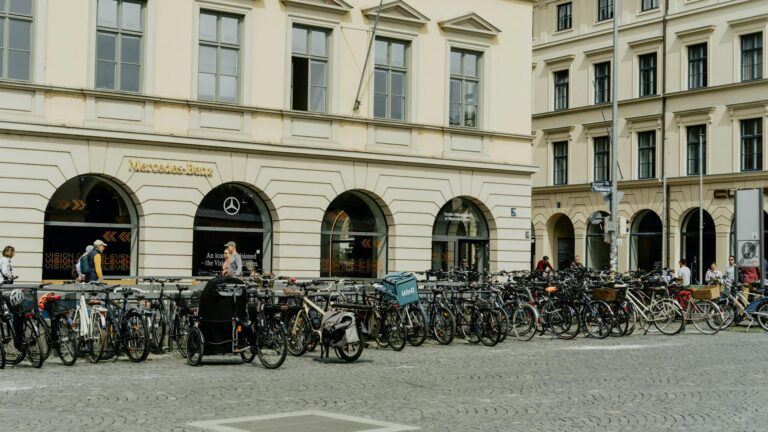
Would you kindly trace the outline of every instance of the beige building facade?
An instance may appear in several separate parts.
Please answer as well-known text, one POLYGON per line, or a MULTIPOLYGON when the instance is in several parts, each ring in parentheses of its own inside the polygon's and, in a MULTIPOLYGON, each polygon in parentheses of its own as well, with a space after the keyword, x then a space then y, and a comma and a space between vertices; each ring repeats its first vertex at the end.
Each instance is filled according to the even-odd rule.
MULTIPOLYGON (((765 62, 768 31, 768 0, 669 0, 624 0, 619 3, 618 138, 619 188, 624 194, 617 211, 626 222, 620 225, 619 270, 650 269, 655 265, 674 267, 679 259, 726 267, 731 247, 729 235, 733 219, 733 189, 768 186, 765 128, 768 123, 768 67, 765 62), (704 166, 704 255, 698 256, 699 167, 704 166), (704 155, 702 164, 698 158, 699 143, 704 155)), ((533 218, 536 256, 550 255, 557 264, 566 265, 579 254, 590 267, 603 268, 608 262, 608 245, 603 241, 604 217, 610 211, 601 193, 591 192, 592 181, 610 180, 611 81, 613 0, 541 0, 534 5, 533 91, 534 160, 541 170, 534 175, 533 218)))
POLYGON ((0 243, 15 246, 14 271, 24 281, 68 279, 77 257, 97 238, 107 242, 105 275, 204 275, 221 271, 225 241, 235 240, 247 266, 284 275, 311 277, 380 277, 388 271, 423 271, 430 268, 518 269, 528 267, 533 163, 530 105, 509 100, 530 101, 531 2, 519 0, 385 0, 380 10, 378 1, 356 0, 0 0, 0 243), (376 21, 375 41, 367 54, 376 21))

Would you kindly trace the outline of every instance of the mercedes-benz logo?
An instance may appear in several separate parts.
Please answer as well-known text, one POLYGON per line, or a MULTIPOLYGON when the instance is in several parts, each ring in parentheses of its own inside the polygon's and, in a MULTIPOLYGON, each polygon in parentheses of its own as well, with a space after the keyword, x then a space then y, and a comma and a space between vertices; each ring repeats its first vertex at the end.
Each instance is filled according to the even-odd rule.
POLYGON ((223 208, 226 213, 231 216, 238 214, 241 208, 240 202, 237 198, 233 197, 229 197, 224 200, 223 208))

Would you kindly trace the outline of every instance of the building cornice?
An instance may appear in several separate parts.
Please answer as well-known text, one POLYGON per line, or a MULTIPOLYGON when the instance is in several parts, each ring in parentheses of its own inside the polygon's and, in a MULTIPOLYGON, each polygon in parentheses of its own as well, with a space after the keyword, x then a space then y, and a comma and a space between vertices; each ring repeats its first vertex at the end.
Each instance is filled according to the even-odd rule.
MULTIPOLYGON (((757 172, 729 173, 723 174, 713 174, 704 176, 704 184, 710 184, 744 182, 761 181, 768 180, 768 171, 759 171, 757 172)), ((532 188, 532 198, 535 199, 537 195, 545 195, 580 192, 591 192, 591 183, 554 186, 541 186, 532 188)), ((620 181, 618 185, 619 190, 625 190, 647 188, 651 187, 660 188, 664 185, 661 178, 650 179, 620 181)), ((673 177, 667 179, 669 186, 679 186, 698 185, 699 177, 695 175, 691 176, 673 177)))

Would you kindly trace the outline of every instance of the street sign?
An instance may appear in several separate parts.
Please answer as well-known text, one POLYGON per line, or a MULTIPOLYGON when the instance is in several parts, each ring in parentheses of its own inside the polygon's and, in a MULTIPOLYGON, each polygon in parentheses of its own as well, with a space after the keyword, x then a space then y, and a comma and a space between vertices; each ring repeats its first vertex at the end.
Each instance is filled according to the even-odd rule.
POLYGON ((612 184, 611 181, 593 181, 592 184, 592 190, 593 192, 597 192, 610 193, 612 188, 612 184))

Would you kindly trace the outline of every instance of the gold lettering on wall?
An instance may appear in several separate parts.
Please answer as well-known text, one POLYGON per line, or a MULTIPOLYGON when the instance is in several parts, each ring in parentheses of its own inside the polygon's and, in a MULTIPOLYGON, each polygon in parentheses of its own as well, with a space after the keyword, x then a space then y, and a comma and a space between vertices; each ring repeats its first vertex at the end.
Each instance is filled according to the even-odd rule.
POLYGON ((203 166, 191 163, 163 162, 148 162, 137 159, 128 159, 129 171, 132 172, 176 175, 196 176, 213 177, 213 169, 203 166))

